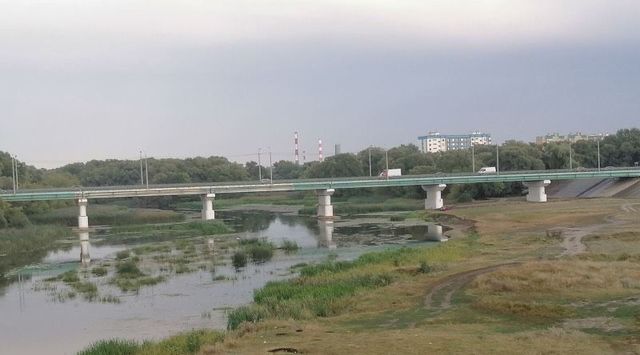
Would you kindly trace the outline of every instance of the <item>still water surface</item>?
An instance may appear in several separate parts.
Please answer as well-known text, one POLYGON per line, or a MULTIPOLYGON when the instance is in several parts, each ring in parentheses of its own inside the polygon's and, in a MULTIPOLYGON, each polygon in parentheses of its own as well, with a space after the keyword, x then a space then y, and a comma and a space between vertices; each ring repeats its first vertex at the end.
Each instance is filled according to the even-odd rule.
MULTIPOLYGON (((268 281, 294 277, 289 267, 302 262, 308 263, 326 260, 330 255, 340 260, 350 260, 365 252, 408 245, 423 245, 443 240, 441 226, 382 226, 369 223, 361 226, 347 225, 293 216, 243 212, 222 215, 239 231, 233 237, 244 238, 266 238, 279 246, 283 239, 294 240, 302 248, 295 254, 276 253, 271 261, 258 265, 250 263, 239 272, 229 265, 217 266, 214 272, 203 270, 173 276, 158 285, 141 288, 138 293, 124 293, 102 281, 98 288, 120 298, 120 304, 88 302, 81 297, 60 302, 48 292, 38 289, 44 279, 82 267, 80 263, 81 248, 80 242, 68 250, 50 252, 39 264, 26 267, 18 271, 21 280, 0 289, 0 354, 73 354, 99 339, 122 338, 141 340, 162 338, 182 331, 200 328, 226 329, 226 312, 230 309, 251 302, 254 289, 264 286, 268 281), (231 280, 213 280, 217 276, 227 276, 231 280)), ((117 252, 131 246, 103 243, 91 246, 86 242, 92 263, 114 259, 117 252)))

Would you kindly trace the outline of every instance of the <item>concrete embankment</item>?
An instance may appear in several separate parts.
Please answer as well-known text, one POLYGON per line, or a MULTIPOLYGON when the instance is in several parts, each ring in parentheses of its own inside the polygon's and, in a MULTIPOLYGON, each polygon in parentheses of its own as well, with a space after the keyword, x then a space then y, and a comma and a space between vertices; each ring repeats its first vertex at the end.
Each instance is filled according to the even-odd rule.
POLYGON ((578 180, 552 181, 551 185, 547 188, 547 193, 550 197, 557 198, 569 198, 582 197, 586 198, 603 197, 630 198, 640 198, 640 179, 636 178, 630 179, 586 179, 578 180))

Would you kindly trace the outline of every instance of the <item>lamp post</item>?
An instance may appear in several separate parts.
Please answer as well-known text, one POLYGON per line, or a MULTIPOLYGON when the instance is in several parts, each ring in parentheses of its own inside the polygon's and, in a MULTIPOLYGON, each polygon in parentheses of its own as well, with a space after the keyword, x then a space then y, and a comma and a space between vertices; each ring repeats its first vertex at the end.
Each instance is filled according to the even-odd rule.
POLYGON ((570 141, 569 146, 569 169, 572 170, 572 145, 570 141))
POLYGON ((148 161, 146 153, 145 154, 145 171, 146 187, 148 190, 149 186, 148 171, 148 161))
POLYGON ((476 172, 475 165, 475 145, 473 144, 471 145, 472 155, 472 172, 474 173, 476 172))
POLYGON ((17 190, 17 177, 18 179, 17 164, 16 157, 14 156, 12 156, 12 171, 13 193, 16 194, 17 190))
POLYGON ((369 168, 369 176, 372 177, 372 170, 371 153, 371 146, 369 146, 368 152, 369 168))
POLYGON ((140 149, 139 153, 140 171, 141 185, 144 185, 143 165, 143 159, 142 161, 143 155, 142 149, 141 151, 140 149))
POLYGON ((270 177, 270 181, 272 185, 273 183, 273 173, 272 158, 272 154, 270 146, 269 149, 269 163, 270 177))
POLYGON ((599 138, 597 141, 597 161, 598 171, 602 170, 601 169, 601 162, 600 153, 600 149, 599 138))
POLYGON ((261 148, 259 148, 258 151, 258 167, 259 179, 260 183, 262 181, 261 166, 261 148))
POLYGON ((385 150, 385 158, 386 168, 385 173, 387 181, 389 178, 389 169, 388 154, 388 150, 385 150))
POLYGON ((499 175, 500 173, 499 156, 499 145, 496 144, 496 175, 499 175))

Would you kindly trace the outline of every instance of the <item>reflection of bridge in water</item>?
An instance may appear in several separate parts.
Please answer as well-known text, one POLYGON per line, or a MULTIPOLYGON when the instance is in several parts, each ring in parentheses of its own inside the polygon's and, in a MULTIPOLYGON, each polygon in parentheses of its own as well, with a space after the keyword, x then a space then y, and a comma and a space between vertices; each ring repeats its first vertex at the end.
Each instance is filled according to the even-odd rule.
POLYGON ((319 233, 318 236, 318 246, 327 248, 332 249, 336 249, 337 245, 333 241, 334 221, 330 220, 318 220, 319 233))
POLYGON ((84 267, 89 265, 91 260, 90 257, 90 251, 89 253, 90 248, 89 233, 88 231, 79 231, 80 249, 80 259, 81 263, 84 267))
MULTIPOLYGON (((246 231, 233 234, 242 238, 253 238, 266 239, 278 246, 285 240, 295 241, 301 248, 317 248, 338 249, 338 244, 334 238, 334 233, 338 233, 343 243, 353 234, 364 235, 375 239, 379 242, 395 244, 394 239, 400 239, 422 242, 441 242, 449 240, 443 233, 445 227, 436 224, 404 225, 396 226, 384 223, 378 224, 349 225, 345 226, 339 221, 301 217, 297 216, 258 212, 241 212, 227 215, 226 222, 237 228, 243 226, 246 231), (410 236, 408 240, 406 236, 410 236)), ((91 262, 90 230, 77 230, 80 247, 80 261, 83 266, 88 266, 91 262)), ((215 249, 215 244, 212 236, 204 236, 203 247, 207 251, 212 253, 215 249)))

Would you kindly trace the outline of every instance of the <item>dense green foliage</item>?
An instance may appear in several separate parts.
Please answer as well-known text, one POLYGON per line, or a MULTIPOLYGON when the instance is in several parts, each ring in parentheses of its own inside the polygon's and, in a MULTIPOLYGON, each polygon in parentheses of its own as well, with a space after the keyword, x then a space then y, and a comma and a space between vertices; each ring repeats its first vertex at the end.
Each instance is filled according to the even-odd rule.
POLYGON ((201 330, 195 330, 179 334, 157 342, 153 341, 147 341, 140 343, 135 341, 114 339, 110 340, 105 340, 97 342, 86 349, 78 353, 78 355, 160 355, 193 354, 198 353, 204 344, 211 345, 220 342, 224 340, 224 332, 203 329, 201 330))
POLYGON ((43 258, 50 251, 56 248, 56 242, 70 235, 70 231, 66 228, 55 226, 31 226, 19 229, 13 228, 5 229, 0 232, 0 279, 9 270, 18 267, 36 262, 43 258))
MULTIPOLYGON (((273 164, 273 179, 322 178, 378 175, 386 166, 387 155, 389 168, 401 168, 404 174, 462 173, 474 171, 471 151, 454 151, 435 153, 422 153, 416 145, 410 144, 391 148, 385 153, 384 149, 376 147, 367 148, 355 154, 347 153, 329 157, 321 162, 309 162, 299 166, 289 161, 280 161, 273 164)), ((140 185, 140 162, 136 160, 95 160, 84 163, 74 163, 53 170, 38 169, 18 161, 21 188, 126 185, 140 185)), ((270 176, 268 167, 260 167, 252 161, 242 165, 221 157, 212 156, 183 159, 148 159, 150 184, 216 182, 257 180, 261 169, 263 178, 270 176)), ((521 170, 561 169, 569 167, 569 143, 557 143, 538 145, 513 141, 508 141, 499 147, 501 171, 521 170)), ((616 134, 606 137, 600 142, 601 166, 633 166, 640 161, 640 128, 620 129, 616 134)), ((28 225, 28 220, 24 216, 41 215, 53 205, 68 204, 68 202, 37 202, 18 204, 22 209, 12 209, 0 204, 0 227, 28 225)), ((452 192, 457 200, 514 194, 519 194, 523 186, 516 184, 489 184, 458 187, 452 192)), ((580 141, 571 145, 572 167, 597 168, 597 143, 593 141, 580 141)), ((477 146, 475 150, 475 171, 484 166, 496 166, 496 146, 477 146)), ((12 188, 11 155, 0 151, 0 189, 8 190, 12 188)), ((168 208, 185 198, 168 197, 133 200, 140 205, 168 208)), ((394 196, 416 196, 424 194, 419 188, 386 188, 384 194, 394 196)), ((346 195, 371 194, 369 190, 360 189, 341 192, 346 195)))

